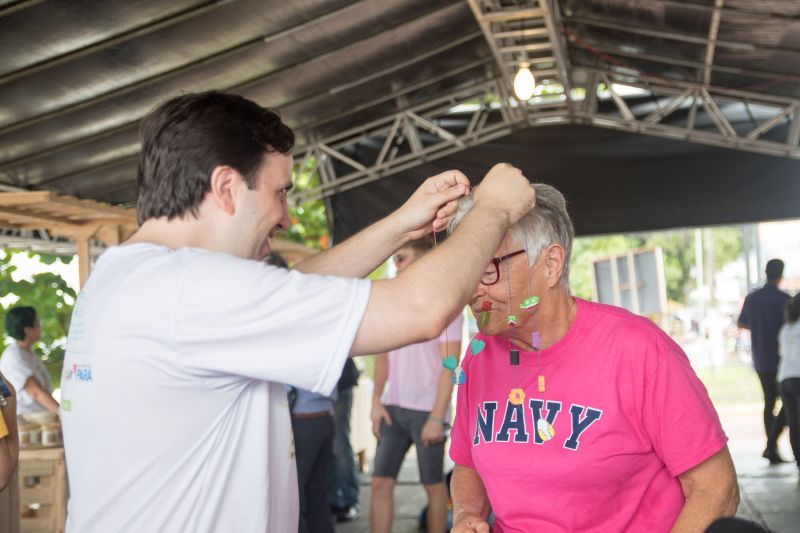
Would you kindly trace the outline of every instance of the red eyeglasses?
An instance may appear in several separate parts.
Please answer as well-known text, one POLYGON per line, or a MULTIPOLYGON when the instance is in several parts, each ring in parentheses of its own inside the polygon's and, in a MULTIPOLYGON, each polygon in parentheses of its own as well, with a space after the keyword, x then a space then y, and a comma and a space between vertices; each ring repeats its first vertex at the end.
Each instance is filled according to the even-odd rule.
POLYGON ((503 256, 492 259, 491 263, 487 267, 486 271, 485 271, 480 283, 487 286, 495 284, 500 280, 500 263, 525 252, 526 250, 522 249, 503 256))

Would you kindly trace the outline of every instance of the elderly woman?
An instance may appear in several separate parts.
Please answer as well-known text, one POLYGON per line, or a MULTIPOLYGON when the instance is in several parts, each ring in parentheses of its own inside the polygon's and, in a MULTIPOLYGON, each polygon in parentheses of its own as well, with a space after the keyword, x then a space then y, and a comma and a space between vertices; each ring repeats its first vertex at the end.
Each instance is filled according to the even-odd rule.
POLYGON ((44 364, 33 351, 33 345, 41 339, 41 328, 36 312, 33 307, 19 306, 9 310, 5 317, 5 332, 17 342, 6 347, 0 359, 0 370, 17 391, 17 413, 23 415, 30 412, 47 411, 58 413, 60 404, 51 396, 52 388, 49 374, 44 364))
MULTIPOLYGON (((553 187, 536 184, 536 207, 509 231, 470 301, 481 329, 461 362, 465 380, 458 388, 457 409, 450 454, 456 465, 452 483, 455 532, 488 531, 485 520, 490 509, 495 515, 495 532, 638 531, 701 531, 719 517, 734 515, 739 501, 736 476, 720 422, 706 392, 681 348, 651 322, 617 307, 588 302, 569 295, 568 272, 573 232, 563 196, 553 187)), ((464 198, 450 229, 454 229, 471 206, 471 198, 464 198)))

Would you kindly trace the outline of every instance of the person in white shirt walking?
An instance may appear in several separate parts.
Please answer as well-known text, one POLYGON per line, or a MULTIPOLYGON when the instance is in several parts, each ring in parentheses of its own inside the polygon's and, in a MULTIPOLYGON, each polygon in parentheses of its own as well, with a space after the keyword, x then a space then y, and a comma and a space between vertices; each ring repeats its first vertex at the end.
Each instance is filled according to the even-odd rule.
POLYGON ((780 358, 778 373, 778 379, 785 409, 789 429, 790 441, 796 463, 800 469, 800 294, 798 294, 786 301, 785 308, 785 322, 780 331, 778 337, 780 358))
POLYGON ((163 531, 293 532, 298 530, 298 486, 285 384, 323 394, 332 392, 348 355, 377 353, 437 336, 465 304, 507 228, 535 206, 535 193, 519 170, 505 163, 491 168, 476 195, 476 206, 448 241, 395 279, 375 282, 361 279, 407 242, 443 228, 455 210, 455 201, 469 191, 468 178, 454 170, 427 179, 398 210, 343 243, 286 270, 263 264, 273 233, 289 226, 287 194, 291 187, 294 135, 277 113, 236 95, 211 92, 178 96, 160 105, 142 121, 137 210, 141 227, 129 241, 102 254, 76 303, 69 334, 62 384, 62 421, 70 486, 67 531, 81 533, 163 531))

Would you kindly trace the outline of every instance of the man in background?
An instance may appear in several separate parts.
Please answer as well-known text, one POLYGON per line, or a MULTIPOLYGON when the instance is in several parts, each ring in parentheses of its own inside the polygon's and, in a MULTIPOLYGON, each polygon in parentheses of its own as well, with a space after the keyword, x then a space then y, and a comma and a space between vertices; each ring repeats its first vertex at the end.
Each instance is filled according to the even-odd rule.
POLYGON ((774 410, 779 394, 777 381, 778 353, 778 333, 784 322, 784 305, 790 295, 778 289, 783 277, 784 263, 781 259, 772 259, 766 263, 766 283, 763 287, 752 292, 745 299, 738 321, 738 327, 751 331, 752 357, 754 368, 758 375, 764 395, 763 423, 767 437, 767 445, 762 455, 773 465, 785 462, 777 452, 777 440, 785 425, 784 410, 782 406, 776 417, 774 410))

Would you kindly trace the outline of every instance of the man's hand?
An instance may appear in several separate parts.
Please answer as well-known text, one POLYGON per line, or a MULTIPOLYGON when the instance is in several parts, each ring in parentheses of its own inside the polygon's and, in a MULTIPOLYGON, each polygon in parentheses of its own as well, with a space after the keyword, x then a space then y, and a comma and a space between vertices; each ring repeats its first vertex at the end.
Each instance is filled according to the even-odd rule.
POLYGON ((420 434, 420 438, 425 446, 431 446, 443 442, 444 438, 444 429, 442 423, 435 420, 429 419, 424 425, 420 434))
POLYGON ((444 230, 457 207, 457 200, 470 192, 470 182, 464 174, 456 170, 450 170, 427 179, 395 213, 397 222, 404 230, 407 240, 413 240, 420 239, 434 230, 438 232, 444 230))
POLYGON ((482 204, 488 205, 499 212, 507 214, 509 226, 515 224, 535 206, 535 192, 527 178, 517 168, 505 163, 501 163, 496 165, 489 171, 475 191, 475 205, 482 204))
POLYGON ((488 523, 484 519, 477 515, 471 515, 463 514, 458 517, 450 533, 489 533, 490 531, 488 523))
POLYGON ((376 438, 380 439, 380 429, 382 419, 386 424, 387 426, 391 426, 392 422, 390 414, 383 404, 378 401, 373 401, 371 413, 372 427, 372 431, 376 438))

